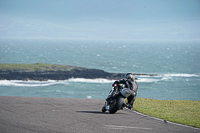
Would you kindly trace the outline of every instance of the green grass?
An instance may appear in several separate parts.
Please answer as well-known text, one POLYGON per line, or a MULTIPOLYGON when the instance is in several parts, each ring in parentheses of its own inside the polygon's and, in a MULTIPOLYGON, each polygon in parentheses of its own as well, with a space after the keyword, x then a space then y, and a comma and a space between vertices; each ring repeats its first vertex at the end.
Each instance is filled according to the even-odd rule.
POLYGON ((136 100, 133 107, 134 110, 144 114, 158 118, 169 121, 177 123, 195 127, 200 128, 200 101, 179 100, 161 100, 142 98, 136 98, 136 100))
POLYGON ((59 68, 63 69, 61 68, 65 68, 66 70, 70 70, 75 68, 79 68, 74 66, 60 65, 48 64, 40 63, 36 63, 34 64, 0 64, 0 70, 9 70, 13 69, 18 70, 26 70, 35 71, 43 69, 44 70, 55 70, 56 66, 58 70, 58 68, 59 68))
POLYGON ((0 64, 0 69, 4 69, 2 70, 7 69, 26 69, 34 71, 45 67, 49 67, 53 65, 48 64, 38 63, 34 64, 0 64))

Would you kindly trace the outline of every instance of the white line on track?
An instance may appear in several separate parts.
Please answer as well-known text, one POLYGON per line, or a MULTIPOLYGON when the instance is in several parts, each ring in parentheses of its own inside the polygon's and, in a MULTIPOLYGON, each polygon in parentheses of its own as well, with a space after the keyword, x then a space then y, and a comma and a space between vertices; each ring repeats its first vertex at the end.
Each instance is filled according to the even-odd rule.
POLYGON ((113 129, 140 129, 149 130, 153 130, 151 128, 137 127, 121 126, 115 125, 103 125, 106 127, 113 129))

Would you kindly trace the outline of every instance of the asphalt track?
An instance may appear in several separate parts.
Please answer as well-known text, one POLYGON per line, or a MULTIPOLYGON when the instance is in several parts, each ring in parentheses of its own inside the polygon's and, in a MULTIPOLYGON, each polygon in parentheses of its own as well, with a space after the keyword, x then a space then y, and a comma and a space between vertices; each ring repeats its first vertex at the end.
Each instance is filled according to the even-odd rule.
POLYGON ((0 132, 3 133, 61 133, 103 133, 119 133, 123 132, 130 133, 128 132, 135 133, 200 133, 200 129, 186 126, 179 125, 172 123, 167 122, 163 120, 159 120, 151 117, 139 114, 133 111, 124 109, 117 112, 116 114, 102 113, 101 109, 104 103, 104 100, 96 99, 84 99, 62 98, 31 97, 0 96, 0 132))

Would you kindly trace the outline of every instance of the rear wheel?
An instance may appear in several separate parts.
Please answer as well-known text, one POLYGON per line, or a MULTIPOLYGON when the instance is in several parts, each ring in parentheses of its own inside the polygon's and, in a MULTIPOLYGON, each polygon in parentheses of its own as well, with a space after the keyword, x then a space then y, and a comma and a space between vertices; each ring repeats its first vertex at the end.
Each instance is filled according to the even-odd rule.
POLYGON ((109 113, 113 114, 117 112, 117 110, 119 110, 123 104, 124 102, 124 97, 120 96, 119 96, 111 106, 110 105, 109 113))

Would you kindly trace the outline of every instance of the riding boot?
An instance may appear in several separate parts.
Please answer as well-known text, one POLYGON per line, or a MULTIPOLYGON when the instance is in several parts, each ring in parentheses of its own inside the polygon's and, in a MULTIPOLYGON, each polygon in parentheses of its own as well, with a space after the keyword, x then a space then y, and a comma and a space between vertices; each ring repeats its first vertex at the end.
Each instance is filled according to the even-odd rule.
POLYGON ((132 108, 133 106, 128 103, 124 103, 124 105, 123 106, 131 110, 132 110, 132 108))

